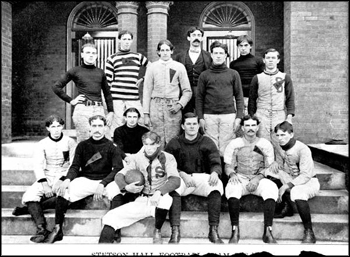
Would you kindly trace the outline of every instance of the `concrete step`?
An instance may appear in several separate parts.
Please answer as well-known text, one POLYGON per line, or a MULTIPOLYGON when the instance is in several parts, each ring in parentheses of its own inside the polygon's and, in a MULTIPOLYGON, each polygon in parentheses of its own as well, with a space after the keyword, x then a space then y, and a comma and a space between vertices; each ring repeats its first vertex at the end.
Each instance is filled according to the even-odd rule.
MULTIPOLYGON (((310 200, 309 199, 310 208, 312 213, 337 214, 347 214, 349 209, 348 206, 349 199, 347 190, 320 190, 319 195, 310 200)), ((22 206, 21 202, 22 196, 28 186, 2 186, 2 208, 13 208, 17 206, 22 206)), ((182 198, 182 211, 206 211, 208 207, 206 198, 194 195, 190 195, 182 198)), ((104 210, 109 209, 110 204, 108 200, 106 199, 97 202, 92 200, 92 196, 73 204, 73 209, 91 209, 89 210, 100 209, 104 210)), ((249 212, 259 211, 259 212, 263 211, 263 199, 252 195, 248 196, 244 196, 241 200, 241 210, 249 212)), ((221 210, 224 212, 228 212, 228 204, 226 199, 223 195, 221 210)), ((295 204, 293 204, 294 212, 298 212, 295 204)))
MULTIPOLYGON (((102 228, 101 218, 108 210, 68 210, 65 220, 64 227, 64 234, 68 236, 99 236, 102 228)), ((313 228, 318 240, 325 241, 333 241, 348 242, 348 215, 342 214, 312 214, 313 228)), ((208 234, 208 214, 205 212, 182 212, 181 219, 181 236, 184 238, 207 238, 208 234)), ((36 230, 34 224, 31 219, 30 215, 26 215, 15 217, 11 215, 12 209, 2 208, 2 235, 30 235, 34 234, 36 230)), ((300 240, 303 236, 303 227, 299 215, 296 215, 282 219, 274 219, 273 233, 276 240, 300 240)), ((254 213, 240 212, 240 230, 241 239, 261 239, 263 232, 263 213, 254 213)), ((152 237, 154 226, 154 218, 146 218, 128 227, 122 229, 122 237, 152 237)), ((224 239, 228 239, 231 235, 229 213, 221 213, 221 219, 219 227, 219 234, 224 239)), ((48 228, 54 227, 54 212, 50 211, 45 214, 48 224, 48 228)), ((162 229, 162 233, 164 237, 170 237, 171 229, 168 221, 166 221, 162 229)))
MULTIPOLYGON (((33 161, 31 158, 17 157, 10 157, 2 156, 2 185, 29 185, 33 184, 36 180, 35 175, 33 169, 33 161)), ((321 185, 321 189, 330 190, 345 189, 345 173, 337 170, 321 163, 315 162, 316 173, 321 185)))

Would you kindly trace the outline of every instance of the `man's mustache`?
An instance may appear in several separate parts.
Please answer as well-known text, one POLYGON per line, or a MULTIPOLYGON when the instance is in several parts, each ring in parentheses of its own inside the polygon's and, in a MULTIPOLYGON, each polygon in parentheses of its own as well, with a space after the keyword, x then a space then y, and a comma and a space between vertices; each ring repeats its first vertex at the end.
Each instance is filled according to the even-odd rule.
POLYGON ((196 42, 200 43, 201 42, 197 39, 196 39, 192 42, 196 42))

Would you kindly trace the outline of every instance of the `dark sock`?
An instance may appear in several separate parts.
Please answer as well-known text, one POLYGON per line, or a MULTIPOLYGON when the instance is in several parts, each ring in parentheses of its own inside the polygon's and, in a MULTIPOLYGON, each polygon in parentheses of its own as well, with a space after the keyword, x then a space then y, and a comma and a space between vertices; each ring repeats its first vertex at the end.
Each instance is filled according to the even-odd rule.
POLYGON ((51 209, 55 209, 56 203, 56 198, 58 197, 54 196, 52 197, 43 199, 41 202, 42 209, 44 210, 51 209))
POLYGON ((240 199, 234 198, 236 197, 232 197, 228 199, 228 203, 229 213, 232 227, 233 226, 237 226, 239 225, 239 221, 240 203, 240 199))
POLYGON ((172 205, 169 211, 169 215, 170 225, 173 226, 180 226, 181 208, 181 196, 175 191, 173 191, 168 195, 172 196, 173 200, 172 205))
POLYGON ((310 210, 309 206, 308 201, 302 200, 295 200, 296 205, 300 216, 303 223, 305 229, 312 229, 312 224, 310 210))
POLYGON ((155 228, 160 230, 162 228, 163 224, 165 221, 168 211, 169 210, 158 208, 156 208, 155 213, 155 228))
POLYGON ((272 226, 273 222, 273 220, 275 209, 276 202, 272 199, 266 199, 264 202, 263 206, 264 210, 264 222, 265 226, 272 226))
POLYGON ((60 196, 58 196, 56 202, 55 219, 55 224, 58 224, 62 226, 64 219, 65 214, 68 208, 69 202, 69 201, 64 198, 60 196))
POLYGON ((219 224, 220 219, 221 201, 221 196, 219 192, 220 191, 215 190, 208 195, 208 213, 209 225, 214 226, 220 225, 219 224))
POLYGON ((119 194, 115 196, 112 200, 110 204, 110 210, 111 210, 120 206, 124 204, 125 203, 124 198, 122 194, 119 194))
POLYGON ((34 221, 37 226, 40 225, 46 226, 46 222, 41 205, 39 202, 28 202, 26 203, 27 205, 28 211, 31 215, 34 221))
POLYGON ((104 225, 104 226, 101 232, 101 233, 98 244, 99 243, 113 243, 115 233, 115 229, 112 227, 108 225, 104 225))

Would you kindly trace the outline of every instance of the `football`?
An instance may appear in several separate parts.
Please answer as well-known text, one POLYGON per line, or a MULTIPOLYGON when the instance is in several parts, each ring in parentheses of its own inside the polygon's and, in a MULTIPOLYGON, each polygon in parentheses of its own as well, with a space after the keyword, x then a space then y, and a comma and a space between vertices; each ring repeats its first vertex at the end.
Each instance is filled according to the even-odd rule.
POLYGON ((145 184, 145 178, 141 171, 136 169, 130 169, 132 170, 128 170, 125 175, 125 182, 128 184, 138 181, 141 181, 135 185, 140 186, 141 186, 145 184))

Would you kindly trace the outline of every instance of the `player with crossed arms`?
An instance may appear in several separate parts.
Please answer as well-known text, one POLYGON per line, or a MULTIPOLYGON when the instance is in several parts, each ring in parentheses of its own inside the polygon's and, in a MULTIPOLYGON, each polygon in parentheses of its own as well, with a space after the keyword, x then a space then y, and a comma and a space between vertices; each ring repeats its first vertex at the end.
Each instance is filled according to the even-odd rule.
POLYGON ((174 156, 161 150, 161 137, 154 132, 147 132, 142 136, 143 148, 135 155, 130 164, 122 169, 115 177, 115 181, 119 187, 122 193, 129 192, 136 193, 140 192, 140 196, 133 201, 116 208, 110 211, 104 216, 102 221, 104 225, 100 236, 99 243, 113 243, 116 230, 126 227, 140 220, 151 216, 155 218, 155 228, 153 234, 153 243, 158 244, 162 243, 161 229, 172 203, 172 198, 168 193, 176 189, 180 186, 180 178, 177 169, 177 164, 174 156), (124 177, 128 171, 133 169, 140 170, 146 179, 144 186, 136 186, 141 181, 136 181, 128 185, 124 177))

